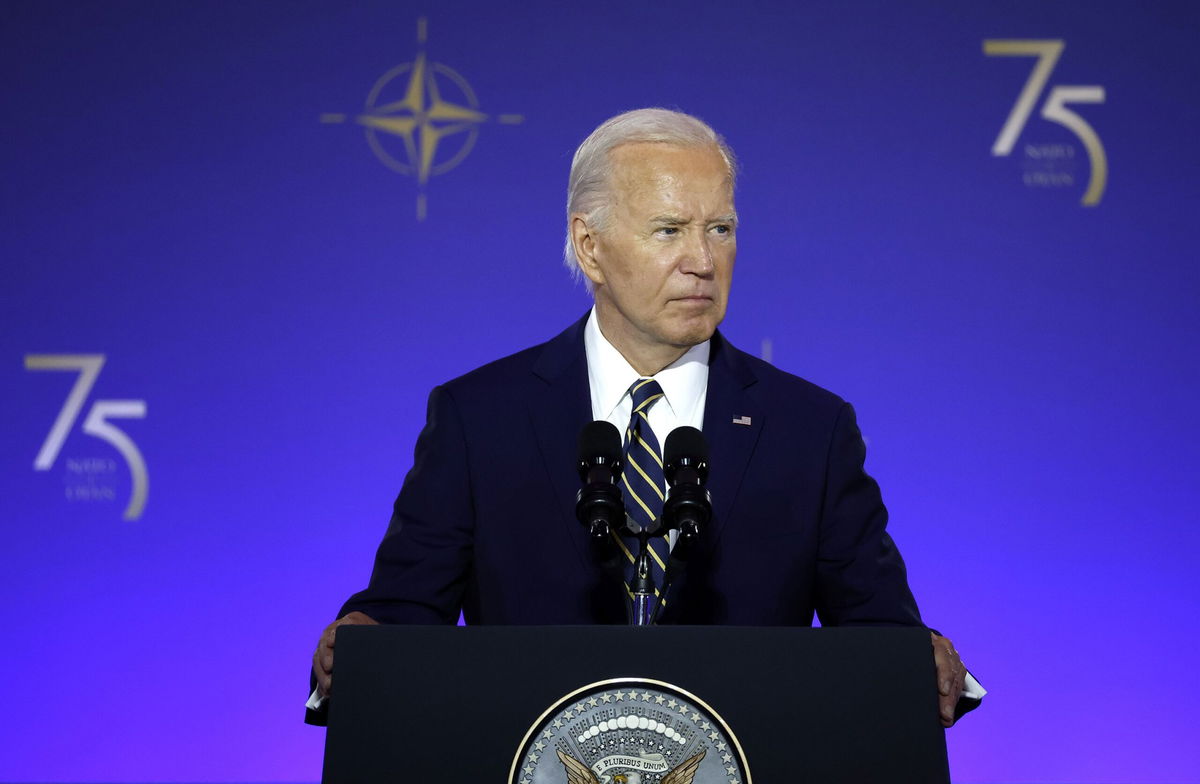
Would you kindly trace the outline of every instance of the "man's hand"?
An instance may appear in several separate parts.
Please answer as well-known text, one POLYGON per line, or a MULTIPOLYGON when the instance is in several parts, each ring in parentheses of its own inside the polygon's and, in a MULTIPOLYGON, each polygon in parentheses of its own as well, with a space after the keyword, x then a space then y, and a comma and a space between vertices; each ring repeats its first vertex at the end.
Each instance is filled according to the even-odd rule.
POLYGON ((955 722, 955 709, 964 685, 966 670, 950 639, 931 632, 931 636, 936 668, 936 674, 939 697, 940 720, 944 727, 951 727, 955 722))
POLYGON ((313 670, 317 680, 318 690, 321 695, 327 696, 331 695, 332 686, 333 654, 337 628, 344 625, 378 625, 378 622, 361 612, 356 611, 343 616, 326 627, 321 636, 313 658, 313 670))

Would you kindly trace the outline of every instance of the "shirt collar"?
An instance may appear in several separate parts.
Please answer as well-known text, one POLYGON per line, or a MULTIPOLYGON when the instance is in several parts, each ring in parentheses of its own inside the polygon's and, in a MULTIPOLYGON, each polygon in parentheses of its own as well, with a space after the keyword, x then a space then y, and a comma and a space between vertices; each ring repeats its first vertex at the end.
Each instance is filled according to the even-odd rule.
MULTIPOLYGON (((594 306, 586 322, 584 338, 592 400, 593 416, 606 420, 622 401, 632 384, 642 377, 604 336, 600 330, 594 306)), ((663 390, 664 399, 677 417, 684 418, 696 407, 707 386, 710 339, 688 349, 680 358, 653 376, 663 390)))

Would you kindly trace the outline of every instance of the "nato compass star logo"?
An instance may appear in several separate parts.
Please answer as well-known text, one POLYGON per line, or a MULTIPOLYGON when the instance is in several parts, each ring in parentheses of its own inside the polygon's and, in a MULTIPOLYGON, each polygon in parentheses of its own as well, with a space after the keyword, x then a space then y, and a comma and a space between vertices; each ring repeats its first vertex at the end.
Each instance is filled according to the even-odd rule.
MULTIPOLYGON (((427 210, 424 190, 431 177, 442 174, 459 165, 469 154, 477 139, 480 126, 493 119, 480 110, 479 101, 469 83, 455 70, 443 64, 429 61, 425 50, 427 23, 423 17, 418 22, 418 53, 414 61, 396 66, 382 75, 368 93, 363 111, 351 120, 363 127, 368 146, 385 166, 403 175, 416 177, 418 186, 417 219, 424 220, 427 210)), ((322 123, 338 124, 348 122, 348 114, 326 113, 319 116, 322 123)), ((524 118, 516 114, 498 114, 495 119, 502 124, 520 124, 524 118)))

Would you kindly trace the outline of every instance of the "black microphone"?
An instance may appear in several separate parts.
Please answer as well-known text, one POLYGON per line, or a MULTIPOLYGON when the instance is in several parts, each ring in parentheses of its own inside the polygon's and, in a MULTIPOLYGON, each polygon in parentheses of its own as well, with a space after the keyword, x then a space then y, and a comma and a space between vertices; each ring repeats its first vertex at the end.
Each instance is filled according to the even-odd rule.
POLYGON ((700 431, 691 427, 679 427, 668 435, 664 445, 664 474, 669 486, 663 509, 662 519, 665 529, 679 531, 671 550, 665 572, 659 601, 655 605, 651 617, 655 623, 664 605, 661 598, 666 596, 670 588, 686 571, 688 559, 699 540, 704 526, 711 520, 712 510, 710 494, 704 485, 708 477, 708 447, 700 431))
POLYGON ((701 431, 691 427, 680 427, 669 433, 664 446, 664 474, 669 486, 663 510, 664 523, 667 528, 679 530, 687 545, 692 544, 704 526, 710 521, 712 512, 710 493, 703 487, 708 477, 708 448, 701 431))
POLYGON ((576 517, 588 531, 596 561, 605 577, 621 593, 623 604, 625 595, 623 560, 614 535, 623 532, 626 514, 619 484, 622 470, 621 437, 616 427, 609 422, 597 420, 588 424, 580 432, 577 467, 583 486, 577 494, 576 517))
POLYGON ((594 543, 610 540, 610 531, 619 531, 624 523, 625 511, 618 482, 622 472, 622 452, 620 435, 616 427, 607 421, 597 420, 586 425, 580 432, 577 469, 583 486, 577 494, 576 517, 588 530, 594 543))

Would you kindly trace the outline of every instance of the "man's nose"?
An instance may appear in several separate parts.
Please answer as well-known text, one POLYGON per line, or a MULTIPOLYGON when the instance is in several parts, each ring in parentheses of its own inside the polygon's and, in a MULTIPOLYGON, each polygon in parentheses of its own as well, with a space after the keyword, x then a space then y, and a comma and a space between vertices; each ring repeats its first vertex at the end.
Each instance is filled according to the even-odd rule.
POLYGON ((716 269, 710 239, 707 232, 698 232, 692 240, 688 242, 684 249, 684 254, 680 264, 680 270, 685 273, 692 274, 702 277, 711 277, 716 269))

